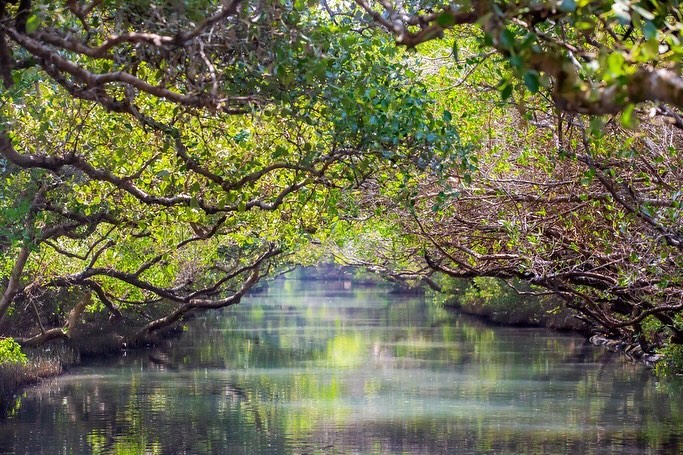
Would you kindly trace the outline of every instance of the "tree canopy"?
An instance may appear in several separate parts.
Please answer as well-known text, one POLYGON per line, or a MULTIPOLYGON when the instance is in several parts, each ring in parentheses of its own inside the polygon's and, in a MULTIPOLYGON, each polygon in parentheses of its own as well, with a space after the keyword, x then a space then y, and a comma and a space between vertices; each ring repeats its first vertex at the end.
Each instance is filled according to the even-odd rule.
MULTIPOLYGON (((19 301, 37 301, 51 288, 76 288, 90 294, 116 319, 129 317, 133 342, 199 308, 218 308, 235 303, 260 277, 277 268, 276 256, 288 255, 330 221, 345 215, 338 201, 347 188, 356 187, 376 173, 409 165, 414 156, 425 159, 445 151, 449 127, 432 112, 425 88, 409 80, 410 69, 387 39, 361 36, 299 7, 259 4, 158 5, 150 2, 98 2, 85 6, 70 2, 59 8, 33 2, 30 11, 4 3, 2 28, 8 75, 3 96, 0 152, 5 159, 3 197, 3 267, 9 277, 0 307, 0 318, 19 301), (445 133, 440 143, 431 131, 445 133)), ((25 342, 41 342, 53 337, 66 337, 91 300, 85 299, 83 305, 62 309, 64 325, 46 331, 37 312, 41 333, 25 342)))
POLYGON ((646 353, 664 342, 683 343, 681 184, 680 146, 683 102, 680 31, 683 24, 677 2, 637 1, 462 2, 284 1, 19 1, 0 1, 0 207, 0 266, 4 278, 0 307, 0 333, 16 335, 25 344, 75 336, 84 317, 110 324, 121 340, 135 344, 200 309, 233 305, 261 278, 328 255, 376 270, 394 279, 420 280, 439 290, 442 277, 492 277, 527 281, 539 293, 551 293, 599 332, 639 345, 646 353))
POLYGON ((553 293, 598 331, 635 344, 647 353, 664 338, 679 344, 681 337, 681 263, 680 144, 680 14, 677 2, 515 2, 397 3, 356 1, 357 5, 377 24, 394 35, 400 45, 442 50, 434 58, 448 54, 456 62, 426 69, 434 91, 446 91, 441 100, 454 113, 462 140, 473 148, 467 166, 449 166, 445 174, 421 177, 403 204, 395 204, 396 197, 384 196, 384 204, 394 208, 394 221, 413 239, 412 246, 395 252, 395 242, 375 241, 383 253, 351 258, 351 262, 370 264, 396 277, 415 277, 435 270, 460 279, 487 276, 509 280, 518 278, 546 289, 535 293, 553 293), (442 38, 451 45, 427 46, 430 41, 442 38))
MULTIPOLYGON (((442 36, 445 30, 470 25, 477 25, 471 31, 481 46, 499 54, 509 65, 510 75, 520 79, 532 93, 546 87, 558 110, 597 115, 624 112, 628 122, 636 104, 647 102, 665 103, 659 110, 677 123, 677 113, 671 109, 683 107, 681 88, 683 84, 679 67, 681 55, 680 28, 682 18, 678 2, 612 0, 604 1, 521 1, 515 2, 469 1, 445 3, 431 1, 401 2, 356 0, 357 4, 379 24, 395 35, 398 43, 411 47, 442 36)), ((511 90, 509 80, 503 79, 501 88, 504 94, 511 90)), ((458 50, 458 39, 453 44, 454 53, 458 50)))

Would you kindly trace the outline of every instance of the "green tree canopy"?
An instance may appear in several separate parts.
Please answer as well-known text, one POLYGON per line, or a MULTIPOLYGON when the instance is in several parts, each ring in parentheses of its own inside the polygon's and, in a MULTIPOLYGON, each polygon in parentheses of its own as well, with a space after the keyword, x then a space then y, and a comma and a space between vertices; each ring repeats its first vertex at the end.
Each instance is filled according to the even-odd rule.
POLYGON ((392 43, 382 36, 362 35, 299 5, 236 2, 186 4, 131 2, 2 3, 0 29, 5 75, 1 112, 0 150, 3 160, 3 269, 8 277, 0 306, 0 319, 19 302, 45 302, 44 293, 56 289, 78 289, 85 297, 48 313, 50 321, 59 318, 63 324, 48 330, 36 310, 38 335, 23 341, 36 343, 71 335, 84 311, 100 308, 117 320, 124 318, 127 341, 138 341, 200 308, 218 308, 236 303, 246 291, 313 236, 325 238, 329 223, 347 215, 342 194, 379 174, 387 174, 448 154, 455 132, 434 110, 425 86, 411 81, 411 70, 392 43))
POLYGON ((0 245, 4 289, 0 303, 0 325, 14 309, 32 307, 26 343, 73 336, 84 313, 108 313, 130 341, 137 341, 201 308, 217 308, 235 303, 263 276, 326 253, 384 273, 396 280, 421 280, 439 290, 439 276, 521 279, 558 296, 594 329, 649 350, 663 342, 682 343, 682 255, 680 134, 683 85, 680 66, 682 22, 678 2, 637 1, 457 2, 339 2, 203 1, 183 2, 59 1, 0 1, 0 134, 2 227, 0 245), (49 306, 47 296, 74 291, 67 304, 49 306))

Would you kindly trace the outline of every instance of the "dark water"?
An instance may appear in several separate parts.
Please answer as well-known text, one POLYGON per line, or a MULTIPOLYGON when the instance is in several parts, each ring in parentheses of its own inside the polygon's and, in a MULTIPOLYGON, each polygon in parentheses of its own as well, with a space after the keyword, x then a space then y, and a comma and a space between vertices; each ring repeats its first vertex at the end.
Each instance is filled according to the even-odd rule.
POLYGON ((247 298, 242 305, 195 320, 184 336, 152 351, 129 353, 125 358, 74 368, 70 374, 23 392, 10 416, 0 423, 0 453, 53 454, 105 453, 126 454, 212 453, 217 454, 350 454, 405 453, 410 454, 681 453, 683 449, 683 389, 674 383, 657 381, 647 370, 585 343, 580 338, 531 329, 492 328, 434 307, 420 298, 391 296, 381 288, 344 289, 343 284, 289 280, 276 282, 267 293, 247 298))

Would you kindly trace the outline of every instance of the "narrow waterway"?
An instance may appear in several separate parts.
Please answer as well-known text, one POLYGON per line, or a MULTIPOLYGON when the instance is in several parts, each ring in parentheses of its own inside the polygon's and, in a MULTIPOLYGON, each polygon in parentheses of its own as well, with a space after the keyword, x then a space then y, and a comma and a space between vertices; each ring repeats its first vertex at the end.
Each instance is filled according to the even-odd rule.
POLYGON ((10 415, 0 423, 0 453, 35 454, 182 454, 335 454, 406 453, 410 454, 683 453, 683 390, 679 384, 657 380, 646 369, 584 342, 582 338, 533 329, 491 327, 434 306, 422 298, 391 295, 382 287, 350 287, 348 282, 275 281, 266 292, 251 296, 238 306, 195 319, 184 335, 159 348, 72 369, 69 374, 24 391, 10 415))

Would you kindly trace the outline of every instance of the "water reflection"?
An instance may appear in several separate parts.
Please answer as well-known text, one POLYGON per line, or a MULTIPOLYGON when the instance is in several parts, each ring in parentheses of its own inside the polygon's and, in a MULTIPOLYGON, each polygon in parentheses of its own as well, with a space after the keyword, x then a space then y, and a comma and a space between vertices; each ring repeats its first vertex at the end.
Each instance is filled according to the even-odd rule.
POLYGON ((491 328, 427 304, 419 298, 391 296, 381 288, 346 289, 339 284, 286 280, 224 312, 196 319, 184 336, 150 352, 133 353, 116 361, 85 366, 40 387, 27 390, 13 414, 0 424, 0 453, 246 453, 299 454, 326 453, 674 453, 683 450, 683 401, 675 384, 659 384, 646 370, 584 343, 582 339, 538 330, 491 328))

